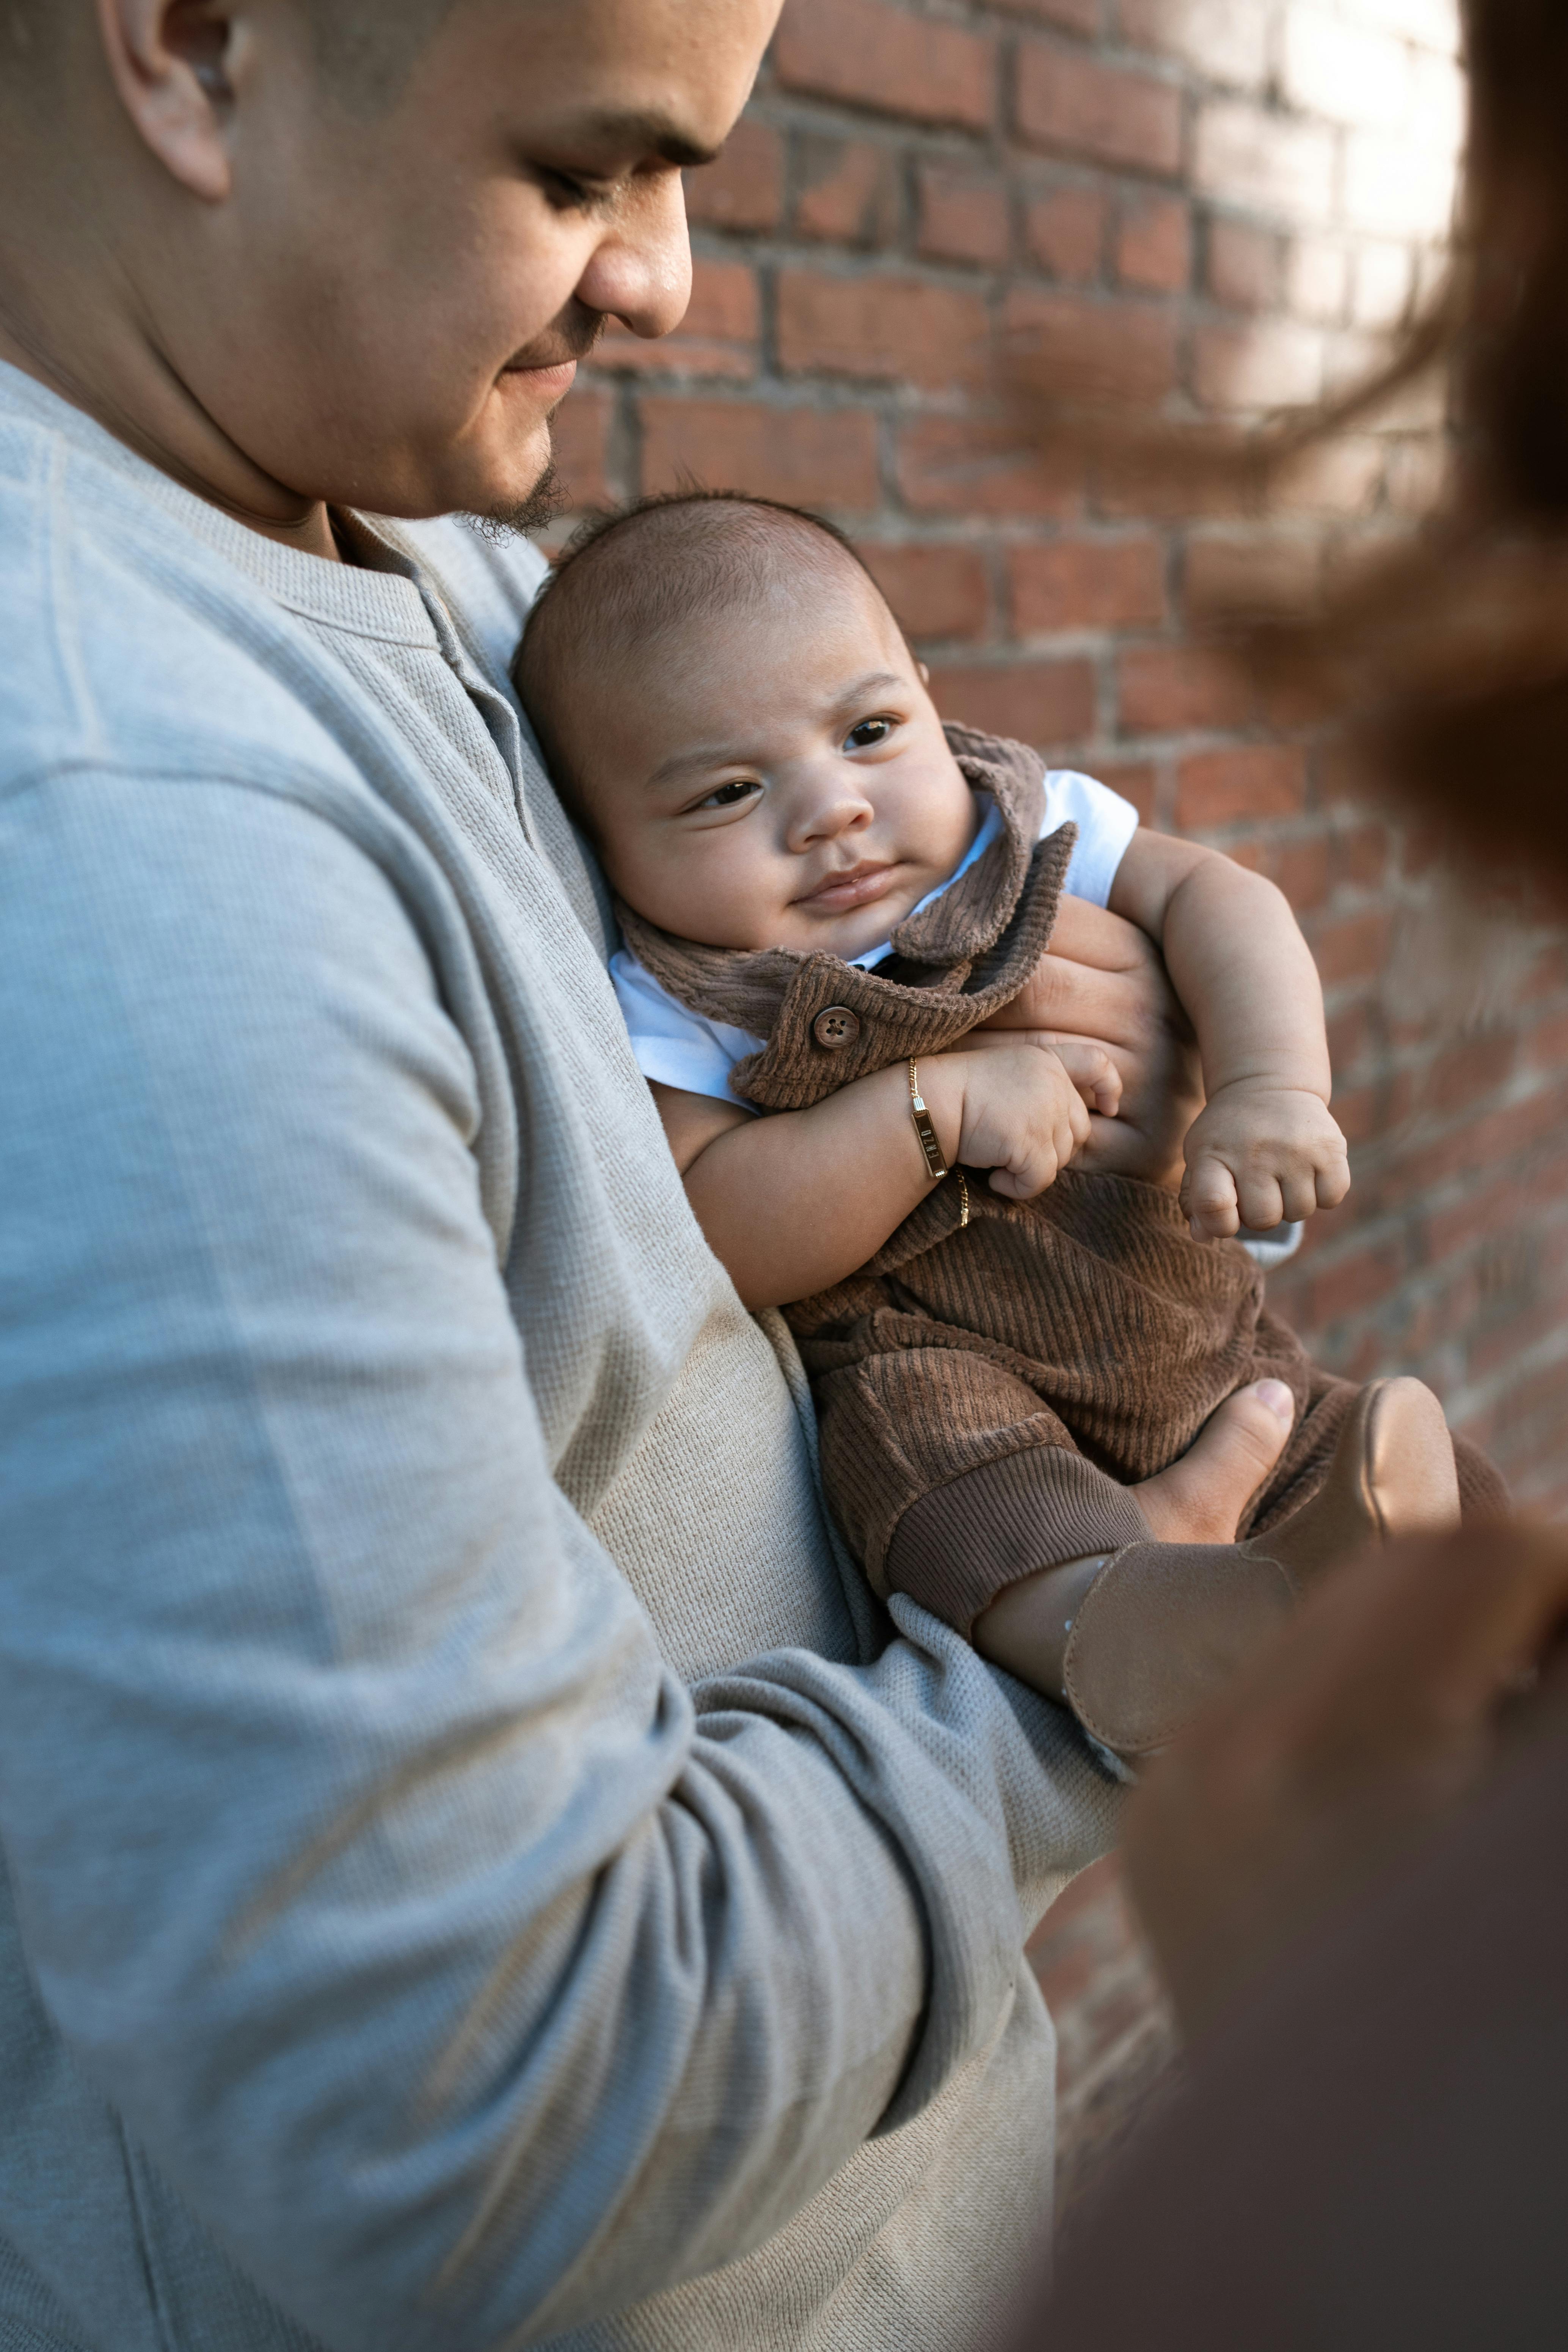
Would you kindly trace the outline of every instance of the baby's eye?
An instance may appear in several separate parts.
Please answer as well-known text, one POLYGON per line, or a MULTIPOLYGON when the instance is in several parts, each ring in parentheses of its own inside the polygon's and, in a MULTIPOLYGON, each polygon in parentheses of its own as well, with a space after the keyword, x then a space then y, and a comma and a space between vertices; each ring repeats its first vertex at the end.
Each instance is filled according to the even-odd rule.
POLYGON ((734 807, 740 805, 761 791, 760 783, 753 780, 731 780, 717 787, 696 805, 701 809, 734 807))
POLYGON ((878 716, 864 719, 850 730, 845 740, 844 749, 848 750, 869 748, 886 740, 891 733, 896 723, 890 717, 878 716))

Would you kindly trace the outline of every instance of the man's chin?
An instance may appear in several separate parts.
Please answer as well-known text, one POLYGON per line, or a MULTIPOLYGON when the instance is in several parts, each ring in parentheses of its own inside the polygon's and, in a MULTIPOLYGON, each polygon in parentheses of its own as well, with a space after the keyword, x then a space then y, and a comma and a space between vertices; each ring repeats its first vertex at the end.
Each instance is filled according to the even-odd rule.
POLYGON ((470 509, 464 519, 485 536, 499 541, 527 535, 543 529, 562 510, 566 499, 552 457, 530 489, 520 494, 500 497, 490 503, 470 509))

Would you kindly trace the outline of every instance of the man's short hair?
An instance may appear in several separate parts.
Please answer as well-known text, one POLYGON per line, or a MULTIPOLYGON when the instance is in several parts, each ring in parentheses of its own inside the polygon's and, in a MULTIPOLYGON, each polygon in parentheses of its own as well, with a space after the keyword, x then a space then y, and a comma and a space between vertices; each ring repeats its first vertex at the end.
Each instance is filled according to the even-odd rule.
MULTIPOLYGON (((394 103, 418 56, 458 0, 294 0, 307 25, 321 72, 342 103, 356 113, 373 114, 394 103)), ((76 0, 69 8, 59 0, 0 0, 0 90, 4 88, 7 68, 26 74, 56 69, 81 17, 90 17, 90 0, 76 0)))
POLYGON ((394 104, 417 58, 458 0, 299 0, 309 24, 317 60, 338 97, 355 113, 374 113, 394 104))

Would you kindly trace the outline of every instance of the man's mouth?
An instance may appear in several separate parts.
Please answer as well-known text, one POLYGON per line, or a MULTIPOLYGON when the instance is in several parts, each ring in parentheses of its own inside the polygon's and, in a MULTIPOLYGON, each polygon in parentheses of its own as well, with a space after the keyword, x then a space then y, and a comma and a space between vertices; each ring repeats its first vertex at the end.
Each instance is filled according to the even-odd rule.
POLYGON ((557 320, 554 332, 531 348, 526 347, 515 353, 501 372, 503 376, 526 377, 531 390, 538 389, 555 401, 563 396, 574 382, 578 364, 591 353, 607 322, 605 317, 574 304, 570 314, 557 320))
POLYGON ((828 913, 845 912, 879 899, 891 886, 897 867, 889 862, 862 862, 855 866, 826 877, 822 882, 793 902, 796 905, 828 913))
POLYGON ((518 380, 526 379, 529 389, 542 394, 553 403, 564 397, 574 383, 578 363, 574 358, 562 362, 547 363, 510 362, 502 372, 503 375, 518 380))

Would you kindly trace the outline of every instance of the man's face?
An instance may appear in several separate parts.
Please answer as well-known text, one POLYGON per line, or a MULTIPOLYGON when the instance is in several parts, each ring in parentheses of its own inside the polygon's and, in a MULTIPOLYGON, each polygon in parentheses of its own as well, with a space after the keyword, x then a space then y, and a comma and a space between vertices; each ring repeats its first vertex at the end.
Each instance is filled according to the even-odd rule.
POLYGON ((677 324, 689 295, 689 258, 679 166, 719 147, 744 101, 776 13, 776 0, 460 0, 420 56, 390 109, 363 114, 319 81, 306 26, 291 8, 260 6, 247 44, 242 11, 229 44, 231 194, 201 215, 188 269, 163 299, 153 331, 188 391, 253 464, 302 496, 407 516, 466 509, 503 515, 524 505, 549 463, 549 418, 606 315, 652 335, 677 324))

